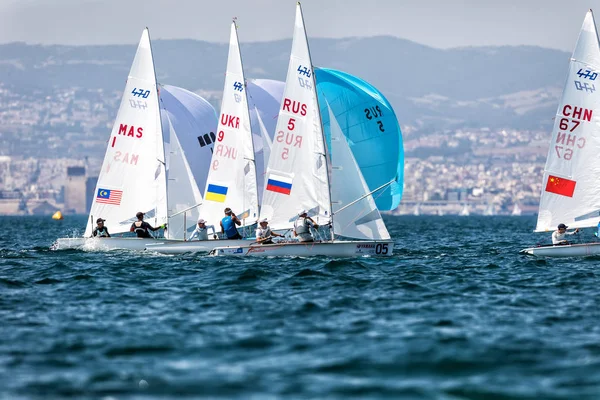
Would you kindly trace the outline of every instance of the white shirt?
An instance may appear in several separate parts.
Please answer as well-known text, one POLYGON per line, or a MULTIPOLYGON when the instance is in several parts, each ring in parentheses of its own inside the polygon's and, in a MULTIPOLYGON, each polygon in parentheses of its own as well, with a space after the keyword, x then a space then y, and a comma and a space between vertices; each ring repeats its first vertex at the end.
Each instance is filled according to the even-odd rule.
POLYGON ((314 227, 314 223, 310 220, 307 218, 303 217, 299 217, 294 223, 294 229, 300 241, 310 241, 314 239, 310 231, 310 227, 314 227), (298 231, 298 227, 302 227, 300 226, 305 226, 306 228, 306 232, 300 233, 296 232, 298 231))
POLYGON ((199 241, 209 240, 208 239, 208 228, 212 229, 212 233, 215 234, 215 230, 213 225, 205 225, 205 227, 201 227, 197 225, 196 224, 196 229, 193 231, 188 240, 190 241, 195 237, 197 236, 199 241))
POLYGON ((270 236, 271 236, 271 231, 270 227, 263 228, 259 226, 259 227, 256 228, 256 239, 264 239, 270 236))
POLYGON ((571 232, 567 232, 561 233, 557 230, 558 231, 554 231, 552 235, 552 243, 554 244, 558 244, 563 241, 566 240, 565 236, 568 235, 573 235, 577 233, 575 231, 571 232))

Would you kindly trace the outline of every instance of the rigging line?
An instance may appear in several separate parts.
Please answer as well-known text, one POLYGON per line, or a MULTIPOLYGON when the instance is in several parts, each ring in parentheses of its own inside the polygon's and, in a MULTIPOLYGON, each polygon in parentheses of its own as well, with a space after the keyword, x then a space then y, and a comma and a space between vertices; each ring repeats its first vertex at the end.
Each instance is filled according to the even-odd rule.
POLYGON ((393 179, 370 192, 349 203, 335 212, 334 214, 332 211, 332 216, 351 206, 356 203, 365 198, 380 190, 381 190, 390 185, 396 181, 396 179, 393 179))

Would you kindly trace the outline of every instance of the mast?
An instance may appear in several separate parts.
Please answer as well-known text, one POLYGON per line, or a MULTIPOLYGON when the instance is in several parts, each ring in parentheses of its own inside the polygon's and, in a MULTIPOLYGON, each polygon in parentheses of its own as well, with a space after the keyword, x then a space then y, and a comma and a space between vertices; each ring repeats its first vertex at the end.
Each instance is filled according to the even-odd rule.
MULTIPOLYGON (((154 84, 156 92, 156 102, 158 113, 158 122, 157 129, 160 129, 160 140, 157 141, 157 154, 162 156, 162 160, 157 160, 162 166, 164 182, 165 210, 164 216, 168 223, 168 193, 167 195, 168 187, 168 180, 166 168, 166 159, 164 141, 164 133, 162 127, 162 119, 160 109, 160 92, 157 79, 152 47, 148 27, 146 29, 150 46, 150 56, 152 64, 154 80, 154 84)), ((157 206, 154 225, 157 225, 159 212, 157 203, 157 206)), ((161 187, 157 185, 157 199, 161 194, 161 187)))
POLYGON ((326 175, 328 192, 330 215, 330 222, 329 224, 330 228, 331 240, 334 241, 333 214, 333 209, 331 199, 330 169, 327 154, 327 147, 324 134, 324 129, 319 101, 317 91, 316 74, 310 51, 310 47, 306 31, 302 10, 301 4, 298 0, 297 7, 302 23, 305 39, 307 46, 309 58, 311 65, 312 74, 311 78, 313 84, 316 108, 321 129, 321 140, 323 153, 322 154, 327 172, 326 175))
MULTIPOLYGON (((254 171, 253 177, 254 175, 255 184, 256 186, 256 165, 254 155, 255 154, 252 136, 250 115, 249 108, 248 98, 247 85, 246 79, 243 67, 243 59, 241 54, 241 50, 239 44, 239 39, 236 22, 237 18, 234 16, 232 23, 234 28, 237 47, 238 52, 240 61, 241 69, 242 74, 244 82, 243 82, 245 90, 244 91, 244 95, 246 99, 246 105, 244 109, 247 119, 246 119, 250 124, 250 137, 249 137, 251 153, 254 156, 251 158, 247 158, 245 153, 243 158, 248 161, 254 171)), ((257 210, 257 215, 260 210, 260 206, 258 203, 258 188, 253 192, 255 199, 249 203, 258 205, 257 210)), ((246 210, 246 193, 244 190, 243 203, 243 209, 246 210)), ((246 174, 244 174, 244 187, 246 187, 246 174)), ((244 222, 244 228, 246 225, 244 222)))

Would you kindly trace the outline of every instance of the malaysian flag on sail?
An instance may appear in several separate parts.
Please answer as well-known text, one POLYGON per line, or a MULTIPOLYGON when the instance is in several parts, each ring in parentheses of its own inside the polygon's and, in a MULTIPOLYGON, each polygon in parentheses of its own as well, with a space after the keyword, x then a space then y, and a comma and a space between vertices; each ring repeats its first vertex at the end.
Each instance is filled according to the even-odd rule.
POLYGON ((109 189, 105 189, 99 188, 97 193, 96 200, 97 203, 107 204, 114 205, 120 205, 123 191, 119 190, 109 189))

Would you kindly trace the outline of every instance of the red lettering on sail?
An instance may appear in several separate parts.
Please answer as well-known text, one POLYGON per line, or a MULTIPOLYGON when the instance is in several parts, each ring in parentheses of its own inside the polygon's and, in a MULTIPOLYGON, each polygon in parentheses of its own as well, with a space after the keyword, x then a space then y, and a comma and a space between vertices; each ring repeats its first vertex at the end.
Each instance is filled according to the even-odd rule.
POLYGON ((562 112, 564 116, 571 117, 574 119, 588 121, 590 123, 593 115, 593 110, 585 108, 565 104, 562 112))
POLYGON ((118 135, 124 135, 122 136, 141 138, 143 135, 143 127, 138 127, 136 130, 136 127, 132 125, 130 126, 126 124, 120 124, 119 128, 118 135))
POLYGON ((239 117, 232 115, 225 114, 221 114, 221 124, 225 126, 237 129, 239 129, 239 121, 240 121, 239 117))
POLYGON ((307 105, 303 103, 301 103, 297 101, 286 98, 284 98, 282 105, 282 110, 301 115, 302 116, 306 116, 307 112, 307 105))
POLYGON ((216 156, 218 156, 235 160, 237 157, 237 150, 235 147, 231 147, 220 143, 215 147, 214 154, 216 156))
POLYGON ((114 161, 120 162, 126 164, 133 165, 137 165, 137 164, 139 160, 139 155, 131 153, 131 154, 127 152, 124 153, 120 151, 116 151, 114 157, 113 156, 114 161))
POLYGON ((281 131, 278 131, 277 135, 275 140, 280 143, 285 143, 285 144, 300 148, 302 147, 302 136, 293 133, 281 131))

